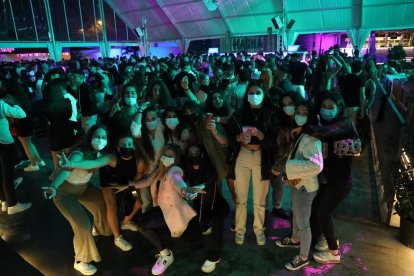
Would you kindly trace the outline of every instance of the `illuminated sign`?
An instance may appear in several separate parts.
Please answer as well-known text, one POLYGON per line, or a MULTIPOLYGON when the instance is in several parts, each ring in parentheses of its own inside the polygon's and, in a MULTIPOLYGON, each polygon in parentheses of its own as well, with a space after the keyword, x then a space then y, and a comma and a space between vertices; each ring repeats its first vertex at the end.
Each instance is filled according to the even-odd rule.
POLYGON ((0 52, 3 53, 10 53, 15 51, 15 48, 0 48, 0 52))

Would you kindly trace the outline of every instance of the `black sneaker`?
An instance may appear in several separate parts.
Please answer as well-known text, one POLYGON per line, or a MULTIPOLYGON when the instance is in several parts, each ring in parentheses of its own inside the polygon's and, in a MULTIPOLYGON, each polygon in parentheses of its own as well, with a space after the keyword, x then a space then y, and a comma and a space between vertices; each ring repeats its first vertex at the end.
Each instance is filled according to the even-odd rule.
POLYGON ((275 206, 272 210, 272 215, 275 217, 280 217, 278 218, 286 219, 286 220, 291 218, 291 217, 290 213, 282 208, 275 208, 275 206))
POLYGON ((235 221, 234 223, 233 221, 231 228, 229 229, 233 232, 237 231, 236 230, 235 231, 236 227, 235 221))
POLYGON ((289 237, 287 237, 281 240, 276 241, 275 243, 278 247, 287 248, 300 248, 300 242, 292 242, 291 238, 289 237))
POLYGON ((294 271, 306 266, 309 265, 309 259, 304 260, 298 255, 297 255, 290 261, 285 265, 285 268, 291 271, 294 271))

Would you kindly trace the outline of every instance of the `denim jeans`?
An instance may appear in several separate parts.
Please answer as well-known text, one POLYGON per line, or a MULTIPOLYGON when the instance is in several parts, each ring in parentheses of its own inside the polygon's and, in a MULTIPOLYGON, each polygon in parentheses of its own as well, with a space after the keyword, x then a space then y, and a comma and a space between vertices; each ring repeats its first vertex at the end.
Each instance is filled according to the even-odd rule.
POLYGON ((294 188, 291 188, 291 199, 293 218, 293 232, 292 236, 300 239, 300 256, 308 256, 310 249, 312 239, 312 235, 310 225, 310 218, 312 207, 312 203, 318 191, 315 191, 308 193, 305 187, 302 187, 298 189, 294 188))

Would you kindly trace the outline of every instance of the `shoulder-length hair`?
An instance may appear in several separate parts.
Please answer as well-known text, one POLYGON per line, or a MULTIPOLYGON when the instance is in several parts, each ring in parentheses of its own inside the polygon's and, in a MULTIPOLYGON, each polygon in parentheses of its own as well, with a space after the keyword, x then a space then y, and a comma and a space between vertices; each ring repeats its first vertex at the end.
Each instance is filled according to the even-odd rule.
MULTIPOLYGON (((95 133, 98 129, 104 129, 107 134, 107 138, 108 144, 110 140, 109 137, 110 134, 107 127, 103 124, 98 123, 100 124, 96 124, 89 129, 82 143, 81 148, 84 155, 84 159, 90 160, 96 158, 96 152, 94 148, 92 146, 92 140, 95 133)), ((107 145, 103 151, 106 152, 108 148, 112 145, 107 144, 107 145)))
POLYGON ((248 111, 250 107, 250 103, 248 101, 248 92, 251 87, 256 86, 260 88, 263 91, 264 95, 262 106, 271 108, 271 102, 270 98, 266 89, 263 81, 261 80, 251 80, 247 86, 245 94, 243 98, 243 104, 242 109, 244 114, 246 110, 247 111, 248 111))
MULTIPOLYGON (((322 94, 319 100, 316 104, 316 109, 317 113, 319 113, 322 106, 323 101, 327 100, 325 99, 329 99, 331 100, 337 105, 338 109, 338 114, 334 121, 337 121, 342 119, 346 117, 345 110, 345 104, 343 99, 340 93, 327 92, 323 94, 322 94)), ((321 119, 323 121, 324 121, 322 117, 321 119)))
POLYGON ((153 98, 153 92, 152 92, 155 85, 159 85, 160 87, 159 103, 162 108, 163 109, 164 109, 169 106, 174 106, 174 103, 170 92, 165 84, 161 79, 157 78, 151 82, 151 83, 147 92, 147 98, 153 98))

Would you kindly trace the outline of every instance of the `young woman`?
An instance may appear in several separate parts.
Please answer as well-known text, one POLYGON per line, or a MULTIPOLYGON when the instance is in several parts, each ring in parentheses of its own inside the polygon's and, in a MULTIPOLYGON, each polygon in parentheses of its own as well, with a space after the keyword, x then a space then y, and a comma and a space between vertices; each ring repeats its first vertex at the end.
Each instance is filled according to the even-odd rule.
POLYGON ((207 101, 207 105, 205 109, 206 114, 207 113, 211 113, 214 117, 216 123, 225 124, 223 125, 227 124, 231 114, 230 110, 227 104, 224 100, 223 94, 220 92, 213 92, 207 101))
POLYGON ((180 113, 177 108, 173 107, 167 107, 164 111, 162 117, 162 121, 164 125, 164 130, 165 140, 167 144, 175 144, 179 145, 182 153, 187 152, 188 143, 182 139, 182 131, 183 123, 182 116, 180 116, 180 113))
MULTIPOLYGON (((97 268, 89 262, 99 262, 101 258, 95 243, 92 233, 92 226, 85 208, 93 215, 93 224, 98 234, 108 236, 112 235, 112 233, 107 220, 105 203, 100 190, 89 183, 94 171, 79 169, 68 170, 63 168, 56 175, 56 176, 49 186, 42 187, 46 198, 53 199, 56 206, 70 224, 74 233, 73 241, 74 245, 75 257, 74 268, 84 275, 91 275, 97 272, 97 268)), ((90 128, 82 147, 74 150, 69 156, 68 161, 72 162, 76 162, 84 160, 96 160, 107 145, 108 133, 107 129, 104 125, 96 124, 90 128)))
POLYGON ((272 188, 272 215, 278 217, 285 219, 290 219, 290 214, 282 208, 283 198, 284 193, 283 188, 282 175, 289 152, 289 148, 292 143, 292 138, 291 133, 294 128, 297 127, 295 123, 295 107, 302 97, 296 92, 289 92, 282 95, 279 105, 280 107, 278 116, 280 124, 280 130, 277 137, 277 150, 275 160, 275 162, 272 167, 272 176, 270 181, 272 188))
POLYGON ((234 170, 235 174, 235 191, 237 196, 236 213, 235 219, 236 225, 235 243, 240 245, 244 244, 246 228, 248 191, 251 177, 253 188, 254 228, 257 244, 263 246, 266 242, 266 238, 264 232, 264 226, 266 198, 268 192, 271 167, 275 153, 274 144, 278 127, 278 121, 275 113, 265 105, 270 105, 270 101, 265 94, 263 83, 259 81, 253 81, 248 84, 243 107, 234 113, 230 119, 228 127, 229 137, 235 141, 232 143, 240 143, 240 148, 236 161, 234 170))
POLYGON ((161 161, 159 167, 147 178, 138 182, 134 181, 129 184, 137 189, 150 188, 153 199, 154 209, 143 215, 143 217, 139 222, 140 228, 139 230, 141 234, 156 246, 160 253, 156 257, 158 258, 152 269, 152 275, 160 275, 173 263, 174 259, 172 251, 165 247, 161 240, 155 231, 160 228, 167 226, 173 238, 178 238, 184 233, 191 219, 196 216, 196 213, 184 198, 189 199, 194 199, 198 193, 202 193, 202 189, 195 187, 187 187, 187 185, 183 180, 183 170, 179 167, 180 161, 180 152, 178 146, 170 144, 166 146, 162 153, 161 161))
MULTIPOLYGON (((113 186, 116 185, 120 186, 127 185, 129 181, 136 180, 141 178, 145 168, 144 162, 136 157, 136 150, 133 137, 127 133, 119 136, 116 143, 116 153, 106 154, 94 160, 86 160, 75 162, 71 162, 65 158, 63 153, 63 168, 72 169, 81 169, 86 170, 99 169, 99 175, 102 192, 106 205, 107 219, 115 239, 115 245, 124 251, 128 251, 132 249, 132 245, 124 239, 120 233, 120 229, 118 219, 118 211, 116 198, 114 192, 113 186)), ((141 202, 138 198, 135 202, 133 210, 130 214, 125 216, 121 224, 121 229, 124 230, 138 231, 138 227, 132 220, 135 215, 141 207, 141 202)))
POLYGON ((323 166, 323 162, 321 141, 302 131, 307 126, 311 120, 312 116, 310 105, 306 103, 297 104, 294 121, 297 127, 298 127, 292 142, 292 147, 288 154, 288 158, 285 165, 285 177, 284 181, 291 189, 291 199, 293 218, 292 235, 276 242, 276 245, 280 247, 300 247, 300 254, 296 256, 284 266, 289 270, 297 270, 309 264, 308 254, 310 250, 312 238, 309 219, 311 214, 312 203, 317 193, 319 186, 317 175, 322 171, 323 166))
POLYGON ((147 94, 147 99, 152 103, 155 105, 158 105, 159 112, 162 113, 167 107, 174 106, 174 102, 168 89, 164 82, 160 79, 156 78, 158 79, 153 80, 150 85, 147 94))
POLYGON ((1 210, 8 213, 10 215, 23 211, 31 207, 31 203, 21 203, 16 200, 14 185, 13 185, 15 177, 14 176, 15 170, 14 166, 16 161, 15 159, 18 154, 17 149, 12 136, 9 130, 9 125, 6 117, 9 117, 19 119, 23 119, 26 115, 22 108, 16 105, 11 105, 0 99, 0 194, 1 210))
POLYGON ((210 93, 210 86, 209 88, 210 82, 210 78, 207 74, 201 73, 199 77, 198 85, 196 91, 195 95, 198 100, 200 104, 202 104, 206 103, 207 100, 210 93))
POLYGON ((324 166, 322 174, 326 180, 326 185, 321 185, 312 207, 311 226, 313 241, 318 243, 314 246, 319 252, 314 253, 313 256, 316 261, 322 263, 340 263, 339 246, 332 219, 332 214, 340 203, 344 200, 351 190, 352 184, 351 166, 352 160, 352 156, 348 155, 342 155, 340 152, 341 144, 348 142, 357 136, 356 132, 351 119, 345 116, 345 104, 340 94, 334 93, 328 93, 321 96, 320 105, 315 107, 319 110, 321 126, 312 127, 312 135, 318 138, 322 141, 324 150, 324 166))

